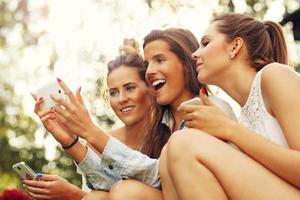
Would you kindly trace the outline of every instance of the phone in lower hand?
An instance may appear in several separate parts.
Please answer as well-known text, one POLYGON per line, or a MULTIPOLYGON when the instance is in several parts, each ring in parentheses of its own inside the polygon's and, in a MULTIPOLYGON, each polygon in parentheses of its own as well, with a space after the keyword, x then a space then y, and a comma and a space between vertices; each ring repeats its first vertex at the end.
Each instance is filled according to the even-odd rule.
POLYGON ((36 173, 24 162, 21 162, 14 164, 12 167, 21 178, 22 179, 24 180, 29 179, 35 179, 37 177, 37 173, 36 173))

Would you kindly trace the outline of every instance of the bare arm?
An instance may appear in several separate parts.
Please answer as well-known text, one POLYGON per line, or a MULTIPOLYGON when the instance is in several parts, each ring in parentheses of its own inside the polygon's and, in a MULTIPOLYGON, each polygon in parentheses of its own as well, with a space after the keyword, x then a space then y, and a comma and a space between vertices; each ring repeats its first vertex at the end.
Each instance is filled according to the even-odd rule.
POLYGON ((300 117, 300 78, 288 69, 285 69, 280 66, 274 66, 265 70, 262 75, 262 91, 264 100, 267 108, 270 112, 278 121, 282 129, 291 149, 284 148, 269 141, 247 129, 239 125, 234 125, 231 130, 231 135, 229 140, 236 144, 239 148, 286 181, 300 188, 300 178, 299 174, 300 164, 300 133, 299 135, 300 125, 299 121, 300 117))

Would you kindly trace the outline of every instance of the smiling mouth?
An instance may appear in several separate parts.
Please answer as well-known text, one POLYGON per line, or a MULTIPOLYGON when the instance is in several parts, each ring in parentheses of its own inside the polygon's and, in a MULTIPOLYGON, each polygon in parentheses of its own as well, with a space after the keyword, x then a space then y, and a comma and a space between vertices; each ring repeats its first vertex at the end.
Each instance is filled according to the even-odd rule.
POLYGON ((132 111, 134 108, 134 106, 127 106, 129 107, 125 107, 119 110, 123 113, 126 113, 132 111))
POLYGON ((167 81, 163 79, 159 79, 159 80, 154 81, 152 84, 153 87, 155 91, 156 91, 163 87, 166 82, 167 81))

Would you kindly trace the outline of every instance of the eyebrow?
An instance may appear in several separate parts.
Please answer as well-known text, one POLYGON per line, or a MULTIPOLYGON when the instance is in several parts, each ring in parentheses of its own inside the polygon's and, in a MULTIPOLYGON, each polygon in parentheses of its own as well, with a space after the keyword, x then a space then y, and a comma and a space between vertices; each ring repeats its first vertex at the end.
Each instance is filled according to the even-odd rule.
MULTIPOLYGON (((132 84, 135 85, 137 84, 134 82, 130 82, 125 84, 121 87, 127 87, 127 86, 132 84)), ((117 88, 109 88, 109 91, 113 90, 117 90, 117 88)))
POLYGON ((203 37, 202 35, 201 42, 202 43, 206 38, 210 37, 208 35, 204 35, 203 37))
POLYGON ((158 58, 161 57, 165 56, 161 53, 155 55, 151 58, 154 59, 158 58))

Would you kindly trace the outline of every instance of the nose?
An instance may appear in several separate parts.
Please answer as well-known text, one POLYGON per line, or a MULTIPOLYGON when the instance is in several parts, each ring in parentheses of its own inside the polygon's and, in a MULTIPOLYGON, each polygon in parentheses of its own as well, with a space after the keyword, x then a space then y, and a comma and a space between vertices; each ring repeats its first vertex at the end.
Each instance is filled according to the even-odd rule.
POLYGON ((119 95, 119 103, 122 104, 128 101, 128 96, 126 92, 121 91, 119 95))
POLYGON ((147 67, 146 74, 145 72, 146 78, 147 82, 148 81, 150 77, 157 73, 157 68, 155 64, 151 64, 149 63, 147 67))
POLYGON ((200 55, 200 48, 199 48, 194 52, 193 52, 191 56, 192 58, 192 59, 196 60, 200 57, 199 53, 200 55))

